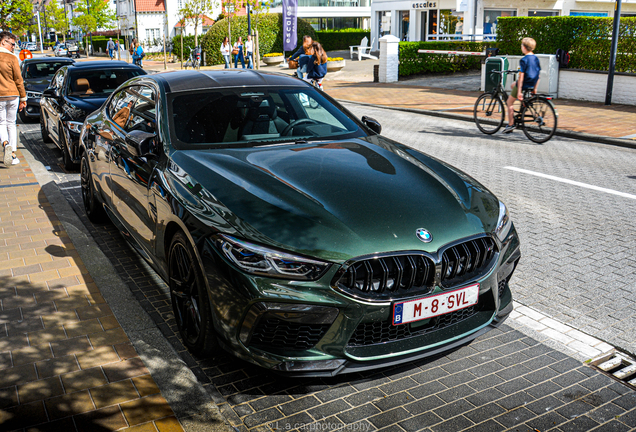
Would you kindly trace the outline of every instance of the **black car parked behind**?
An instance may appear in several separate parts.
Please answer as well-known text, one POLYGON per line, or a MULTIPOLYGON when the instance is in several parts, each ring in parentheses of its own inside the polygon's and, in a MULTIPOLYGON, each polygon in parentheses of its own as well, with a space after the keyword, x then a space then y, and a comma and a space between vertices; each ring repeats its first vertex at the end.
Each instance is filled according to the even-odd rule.
POLYGON ((101 61, 95 62, 80 63, 63 67, 53 77, 50 87, 43 92, 41 103, 42 114, 40 120, 42 138, 44 142, 54 142, 63 152, 64 167, 68 170, 73 169, 80 160, 77 152, 80 133, 85 117, 92 112, 100 108, 106 99, 122 84, 129 79, 146 73, 143 69, 122 61, 101 61))
POLYGON ((63 58, 33 58, 22 61, 21 72, 28 98, 27 103, 27 107, 19 113, 21 121, 25 123, 38 120, 40 116, 40 100, 42 93, 50 84, 51 80, 54 75, 61 67, 74 64, 74 60, 63 58))

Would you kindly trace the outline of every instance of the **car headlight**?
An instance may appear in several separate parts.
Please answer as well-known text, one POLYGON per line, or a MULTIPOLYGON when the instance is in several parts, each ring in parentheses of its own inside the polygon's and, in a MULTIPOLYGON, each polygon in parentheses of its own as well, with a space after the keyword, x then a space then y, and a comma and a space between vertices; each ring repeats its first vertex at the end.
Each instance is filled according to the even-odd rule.
POLYGON ((77 133, 81 133, 83 126, 83 122, 67 121, 66 124, 68 128, 71 132, 77 133))
POLYGON ((218 247, 229 260, 242 270, 251 274, 263 276, 299 280, 316 280, 322 276, 331 264, 285 253, 221 234, 216 241, 218 247))
POLYGON ((28 91, 26 91, 27 98, 40 98, 42 97, 42 93, 38 92, 28 91))
POLYGON ((503 202, 499 201, 499 213, 497 226, 494 231, 497 236, 499 240, 503 242, 507 236, 510 230, 512 224, 508 210, 506 206, 503 202))

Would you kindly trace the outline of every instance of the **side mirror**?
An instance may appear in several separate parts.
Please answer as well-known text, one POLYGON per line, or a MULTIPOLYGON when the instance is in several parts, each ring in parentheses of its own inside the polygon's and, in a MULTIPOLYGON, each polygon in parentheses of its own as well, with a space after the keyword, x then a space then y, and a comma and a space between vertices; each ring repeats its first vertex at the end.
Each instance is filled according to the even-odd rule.
POLYGON ((133 156, 138 157, 147 157, 149 156, 156 157, 156 150, 157 134, 142 131, 136 130, 130 132, 126 137, 126 142, 128 146, 128 149, 133 156))
POLYGON ((59 95, 56 89, 52 88, 48 88, 44 90, 42 94, 42 97, 57 98, 59 97, 59 95))
POLYGON ((376 120, 372 118, 365 116, 364 115, 361 119, 362 123, 377 134, 381 133, 382 128, 379 122, 376 120))

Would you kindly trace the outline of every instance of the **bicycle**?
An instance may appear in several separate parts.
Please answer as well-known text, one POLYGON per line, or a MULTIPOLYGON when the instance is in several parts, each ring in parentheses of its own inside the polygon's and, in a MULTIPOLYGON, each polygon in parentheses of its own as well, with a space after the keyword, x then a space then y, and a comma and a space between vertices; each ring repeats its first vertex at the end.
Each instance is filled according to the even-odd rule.
MULTIPOLYGON (((514 125, 521 128, 527 138, 536 143, 543 143, 549 140, 556 132, 558 115, 551 101, 551 97, 546 95, 532 94, 532 90, 523 90, 524 97, 519 110, 514 110, 514 125)), ((475 103, 473 115, 475 123, 481 132, 491 135, 497 132, 505 122, 506 104, 502 101, 507 101, 508 95, 502 85, 503 74, 515 74, 520 72, 507 70, 505 71, 491 71, 499 76, 497 86, 491 91, 482 94, 475 103)))
POLYGON ((200 67, 200 56, 201 56, 199 47, 195 47, 195 48, 191 50, 189 59, 188 59, 184 65, 184 68, 187 69, 188 67, 192 67, 194 69, 199 69, 200 67))

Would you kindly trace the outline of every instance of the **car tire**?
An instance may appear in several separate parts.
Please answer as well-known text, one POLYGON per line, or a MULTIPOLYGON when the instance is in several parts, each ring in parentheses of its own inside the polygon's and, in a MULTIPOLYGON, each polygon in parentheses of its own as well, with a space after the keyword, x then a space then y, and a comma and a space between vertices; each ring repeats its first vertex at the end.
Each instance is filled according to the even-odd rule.
POLYGON ((23 124, 32 123, 35 121, 30 117, 27 116, 25 112, 26 109, 21 110, 23 111, 19 111, 19 115, 20 119, 23 124))
POLYGON ((93 185, 92 177, 89 160, 86 152, 84 152, 81 159, 80 166, 80 178, 82 193, 82 199, 85 211, 88 218, 91 222, 98 223, 104 222, 106 214, 103 207, 96 197, 96 192, 93 185))
POLYGON ((212 322, 210 304, 204 277, 193 249, 183 232, 177 232, 172 239, 168 253, 168 266, 169 284, 174 316, 184 345, 194 354, 205 356, 211 353, 218 346, 212 322))
POLYGON ((43 111, 42 110, 40 117, 40 124, 42 139, 44 143, 50 143, 53 141, 52 140, 46 128, 43 111))
POLYGON ((60 144, 62 148, 63 156, 63 162, 64 168, 68 171, 73 171, 77 169, 77 164, 72 161, 71 156, 68 149, 68 145, 65 133, 63 132, 62 125, 58 130, 60 131, 60 144))

